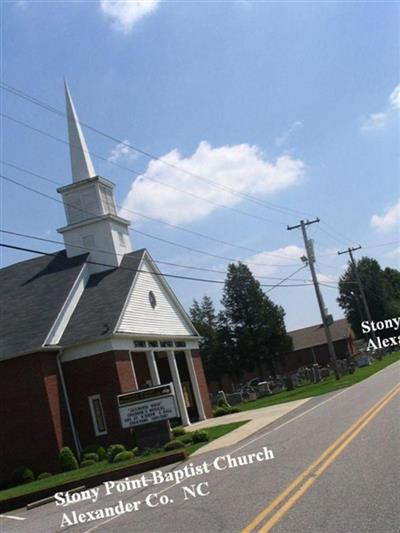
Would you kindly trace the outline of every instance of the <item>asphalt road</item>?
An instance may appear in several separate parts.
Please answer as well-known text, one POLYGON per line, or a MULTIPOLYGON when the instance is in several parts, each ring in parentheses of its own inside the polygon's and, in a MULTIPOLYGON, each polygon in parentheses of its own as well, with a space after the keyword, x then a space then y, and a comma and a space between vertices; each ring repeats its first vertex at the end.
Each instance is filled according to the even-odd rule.
MULTIPOLYGON (((18 518, 0 518, 0 533, 53 533, 63 531, 82 533, 101 532, 147 532, 155 533, 196 532, 200 533, 270 531, 278 533, 308 532, 313 533, 394 533, 400 531, 400 480, 399 457, 400 433, 400 396, 394 388, 399 384, 400 363, 396 363, 353 387, 314 399, 245 440, 231 447, 198 456, 187 462, 197 466, 207 462, 210 472, 187 479, 178 484, 167 483, 108 496, 102 486, 98 502, 82 502, 63 508, 52 503, 29 511, 20 510, 8 514, 18 518), (115 505, 120 501, 127 502, 140 501, 138 510, 117 516, 61 528, 63 512, 72 520, 72 512, 86 513, 115 505), (273 452, 274 458, 258 462, 236 468, 217 470, 212 466, 216 457, 228 454, 235 457, 261 452, 265 446, 273 452), (193 485, 209 495, 189 496, 181 487, 193 485), (147 500, 150 504, 160 503, 155 508, 146 505, 146 497, 153 493, 159 494, 147 500), (168 501, 164 506, 160 502, 161 495, 168 501)), ((164 467, 163 472, 182 469, 183 464, 164 467)), ((225 467, 225 460, 220 460, 218 464, 225 467)))

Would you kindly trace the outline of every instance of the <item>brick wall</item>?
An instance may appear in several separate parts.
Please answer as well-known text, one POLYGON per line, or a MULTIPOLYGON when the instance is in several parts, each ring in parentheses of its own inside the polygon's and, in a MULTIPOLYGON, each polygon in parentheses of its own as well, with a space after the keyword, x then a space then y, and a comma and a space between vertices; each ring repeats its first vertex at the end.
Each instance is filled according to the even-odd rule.
POLYGON ((122 429, 118 410, 117 395, 137 389, 133 374, 128 351, 111 351, 63 363, 63 371, 75 423, 82 445, 85 446, 96 442, 106 446, 113 443, 124 443, 128 444, 132 442, 129 429, 122 429), (93 424, 88 397, 99 394, 100 395, 107 427, 107 435, 96 436, 93 424))
POLYGON ((192 354, 193 362, 201 395, 203 403, 205 413, 207 418, 213 417, 213 413, 211 404, 209 396, 209 393, 202 362, 199 350, 192 350, 192 354))
POLYGON ((25 465, 33 469, 36 474, 46 471, 56 470, 58 466, 58 450, 65 445, 72 445, 72 436, 57 368, 57 352, 41 352, 0 362, 0 471, 6 474, 13 470, 17 465, 25 465))

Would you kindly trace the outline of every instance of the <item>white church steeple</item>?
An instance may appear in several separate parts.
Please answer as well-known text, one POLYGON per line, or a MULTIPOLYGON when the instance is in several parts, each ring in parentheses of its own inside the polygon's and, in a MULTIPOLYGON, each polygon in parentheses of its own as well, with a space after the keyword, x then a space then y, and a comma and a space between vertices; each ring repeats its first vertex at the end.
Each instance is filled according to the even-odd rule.
POLYGON ((66 103, 70 152, 72 176, 74 182, 93 177, 96 175, 81 127, 78 118, 72 98, 66 81, 64 82, 66 103))
POLYGON ((114 185, 111 181, 96 175, 68 86, 65 83, 65 91, 71 164, 73 183, 56 189, 62 196, 68 225, 58 230, 63 236, 68 257, 72 257, 86 252, 90 253, 90 260, 103 265, 90 265, 91 270, 95 272, 118 266, 121 262, 123 255, 132 251, 129 233, 129 221, 118 216, 114 196, 114 185))

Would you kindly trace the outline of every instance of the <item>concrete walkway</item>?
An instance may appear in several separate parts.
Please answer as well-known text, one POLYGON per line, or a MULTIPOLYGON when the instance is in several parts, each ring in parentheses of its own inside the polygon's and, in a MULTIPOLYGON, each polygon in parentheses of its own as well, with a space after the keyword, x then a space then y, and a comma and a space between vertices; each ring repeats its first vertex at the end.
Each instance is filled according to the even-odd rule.
POLYGON ((250 421, 237 429, 213 441, 197 450, 191 455, 197 455, 229 446, 237 443, 302 405, 310 399, 308 398, 300 400, 293 401, 272 406, 226 415, 221 417, 217 417, 193 424, 188 429, 192 431, 200 429, 205 429, 216 426, 228 424, 234 422, 247 420, 250 421))

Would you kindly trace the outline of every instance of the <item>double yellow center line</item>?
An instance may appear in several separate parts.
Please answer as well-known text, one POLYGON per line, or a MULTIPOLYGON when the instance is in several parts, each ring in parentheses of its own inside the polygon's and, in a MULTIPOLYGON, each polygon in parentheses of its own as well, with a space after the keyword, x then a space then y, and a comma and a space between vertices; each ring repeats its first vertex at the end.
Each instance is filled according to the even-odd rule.
POLYGON ((352 441, 373 419, 400 391, 400 385, 397 385, 392 389, 370 409, 359 418, 312 463, 297 477, 290 483, 288 487, 260 512, 242 531, 242 533, 253 533, 256 529, 260 533, 266 533, 270 531, 310 488, 321 475, 346 448, 352 441), (261 526, 265 519, 268 520, 261 526))

